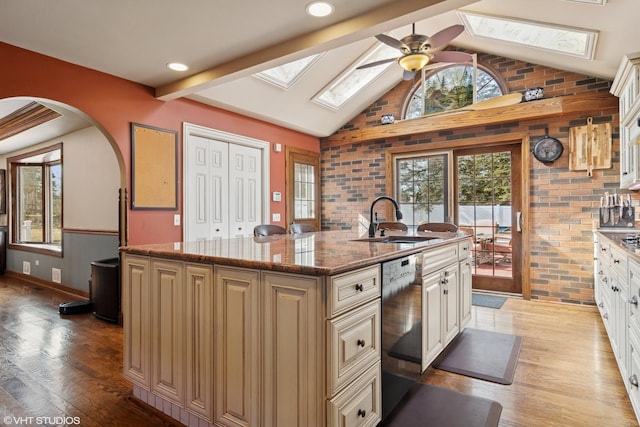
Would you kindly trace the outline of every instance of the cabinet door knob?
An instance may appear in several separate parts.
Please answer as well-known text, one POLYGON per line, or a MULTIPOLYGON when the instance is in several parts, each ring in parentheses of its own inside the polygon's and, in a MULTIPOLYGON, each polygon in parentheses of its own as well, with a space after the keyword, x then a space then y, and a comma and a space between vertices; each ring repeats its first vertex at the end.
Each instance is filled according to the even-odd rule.
POLYGON ((620 262, 620 260, 618 259, 614 259, 614 263, 617 264, 621 263, 620 262))
POLYGON ((630 376, 629 381, 632 386, 637 387, 639 385, 637 376, 634 374, 630 376))
POLYGON ((365 418, 366 414, 366 410, 360 409, 359 409, 357 413, 357 415, 363 418, 365 418))
POLYGON ((637 296, 633 295, 629 300, 629 303, 637 307, 638 305, 638 300, 637 296))
POLYGON ((601 302, 597 305, 601 308, 603 308, 603 302, 601 302))
POLYGON ((364 348, 366 344, 365 340, 359 339, 357 341, 357 346, 362 347, 364 348))
POLYGON ((445 289, 444 292, 445 295, 449 294, 448 293, 448 289, 445 289))
POLYGON ((608 315, 609 314, 605 313, 601 316, 605 319, 608 319, 608 315))
POLYGON ((359 283, 355 285, 355 287, 356 291, 361 292, 365 289, 364 288, 363 284, 359 283))

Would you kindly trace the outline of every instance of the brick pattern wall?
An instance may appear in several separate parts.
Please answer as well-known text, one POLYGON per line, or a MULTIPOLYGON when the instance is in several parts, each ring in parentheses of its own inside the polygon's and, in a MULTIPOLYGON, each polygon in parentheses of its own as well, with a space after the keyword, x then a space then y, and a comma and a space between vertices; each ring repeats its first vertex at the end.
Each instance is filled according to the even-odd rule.
MULTIPOLYGON (((548 131, 550 135, 559 139, 565 147, 564 155, 551 166, 544 165, 531 156, 530 171, 530 226, 531 298, 535 299, 593 305, 593 259, 592 224, 597 217, 600 197, 605 191, 623 193, 619 188, 619 160, 618 115, 594 111, 587 115, 526 121, 451 131, 433 132, 406 137, 352 144, 331 144, 321 140, 322 228, 326 230, 347 229, 356 230, 368 221, 370 203, 375 197, 389 193, 386 187, 385 150, 392 147, 483 137, 508 133, 528 133, 532 145, 548 131), (593 117, 594 124, 612 122, 613 136, 613 168, 604 170, 595 170, 592 177, 587 177, 585 171, 569 171, 569 128, 585 125, 588 116, 593 117)), ((590 92, 608 92, 612 82, 542 66, 490 55, 479 55, 479 62, 487 66, 504 79, 509 93, 524 92, 527 88, 540 86, 545 89, 545 97, 549 97, 590 92)), ((380 125, 380 116, 389 112, 400 118, 403 105, 414 83, 403 81, 347 124, 340 131, 380 125)))

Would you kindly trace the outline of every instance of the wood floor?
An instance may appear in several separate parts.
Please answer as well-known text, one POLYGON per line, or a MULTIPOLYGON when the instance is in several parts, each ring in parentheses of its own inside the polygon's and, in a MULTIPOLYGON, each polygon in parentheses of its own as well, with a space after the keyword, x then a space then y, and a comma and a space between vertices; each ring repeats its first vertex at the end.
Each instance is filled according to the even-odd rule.
MULTIPOLYGON (((122 377, 122 329, 88 314, 62 316, 58 314, 58 304, 70 299, 45 289, 40 289, 11 278, 0 277, 0 415, 14 417, 78 417, 81 426, 174 426, 178 424, 163 414, 137 403, 131 396, 129 384, 122 377)), ((469 327, 520 335, 524 338, 513 385, 495 384, 429 368, 422 377, 424 382, 499 401, 503 407, 500 426, 605 426, 609 427, 638 425, 627 396, 602 324, 595 308, 508 299, 500 310, 473 306, 473 319, 469 327)), ((23 418, 20 425, 29 425, 23 418)))

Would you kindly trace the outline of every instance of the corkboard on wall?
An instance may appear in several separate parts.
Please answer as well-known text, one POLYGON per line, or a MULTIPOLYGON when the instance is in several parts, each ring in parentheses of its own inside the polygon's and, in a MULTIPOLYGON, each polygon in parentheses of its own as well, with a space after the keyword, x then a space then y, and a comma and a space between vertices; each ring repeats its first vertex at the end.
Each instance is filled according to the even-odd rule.
POLYGON ((131 123, 131 151, 132 195, 131 199, 132 209, 177 209, 177 132, 144 125, 136 123, 131 123))

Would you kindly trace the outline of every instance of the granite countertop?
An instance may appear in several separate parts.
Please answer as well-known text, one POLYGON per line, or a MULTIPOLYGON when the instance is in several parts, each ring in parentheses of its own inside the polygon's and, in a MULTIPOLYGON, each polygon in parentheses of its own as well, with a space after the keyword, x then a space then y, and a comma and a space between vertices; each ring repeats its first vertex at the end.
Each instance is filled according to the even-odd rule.
POLYGON ((599 229, 596 231, 608 239, 619 247, 623 249, 628 253, 635 256, 638 261, 640 261, 640 240, 640 230, 634 229, 623 228, 614 230, 610 229, 599 229), (632 236, 635 239, 636 243, 625 241, 627 239, 632 236))
POLYGON ((468 234, 452 232, 415 232, 389 231, 386 236, 430 236, 436 239, 411 243, 391 243, 356 241, 360 239, 367 239, 367 234, 363 235, 349 231, 327 231, 322 232, 256 237, 248 237, 203 241, 127 246, 120 248, 121 252, 202 263, 210 263, 301 274, 328 275, 344 272, 403 256, 420 252, 426 249, 470 237, 468 234))

